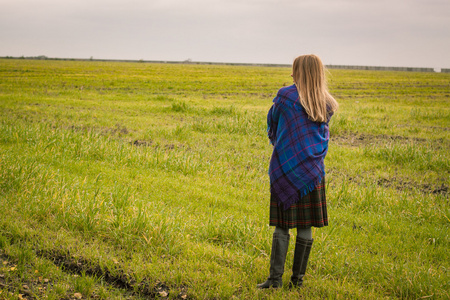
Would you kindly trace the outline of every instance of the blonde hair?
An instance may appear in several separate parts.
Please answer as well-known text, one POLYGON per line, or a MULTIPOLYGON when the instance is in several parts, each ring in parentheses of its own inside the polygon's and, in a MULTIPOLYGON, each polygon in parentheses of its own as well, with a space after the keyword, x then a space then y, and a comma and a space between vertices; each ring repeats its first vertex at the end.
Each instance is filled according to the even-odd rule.
POLYGON ((309 119, 315 122, 326 122, 328 119, 330 114, 336 111, 339 106, 337 102, 328 91, 325 75, 325 69, 319 57, 311 54, 312 55, 303 55, 296 58, 293 63, 293 79, 298 91, 300 102, 308 115, 309 119))

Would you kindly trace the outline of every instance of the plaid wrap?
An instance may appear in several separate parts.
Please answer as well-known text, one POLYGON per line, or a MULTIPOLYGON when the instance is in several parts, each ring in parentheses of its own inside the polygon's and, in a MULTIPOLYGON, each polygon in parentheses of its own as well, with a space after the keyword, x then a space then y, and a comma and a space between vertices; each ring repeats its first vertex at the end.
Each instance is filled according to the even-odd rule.
POLYGON ((287 209, 293 204, 313 190, 320 184, 321 180, 325 175, 324 164, 324 159, 327 153, 329 136, 328 121, 322 123, 309 120, 308 115, 300 103, 297 89, 295 85, 291 85, 280 89, 273 101, 274 103, 270 109, 267 116, 268 130, 268 136, 274 147, 269 167, 271 198, 280 203, 283 208, 287 209))
POLYGON ((319 227, 328 226, 328 221, 326 200, 325 187, 325 178, 322 178, 321 183, 312 191, 299 199, 296 203, 292 205, 286 210, 275 200, 271 196, 270 205, 270 216, 269 225, 284 228, 300 228, 319 227))

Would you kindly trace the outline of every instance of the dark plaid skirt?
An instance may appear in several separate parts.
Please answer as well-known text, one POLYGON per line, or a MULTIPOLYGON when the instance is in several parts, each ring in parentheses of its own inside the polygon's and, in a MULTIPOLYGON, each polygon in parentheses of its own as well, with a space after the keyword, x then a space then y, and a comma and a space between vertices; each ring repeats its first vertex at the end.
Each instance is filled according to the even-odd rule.
POLYGON ((323 178, 321 183, 312 191, 303 197, 286 210, 274 200, 272 196, 270 202, 270 221, 269 225, 284 228, 300 228, 319 227, 328 226, 327 211, 325 189, 325 178, 323 178))

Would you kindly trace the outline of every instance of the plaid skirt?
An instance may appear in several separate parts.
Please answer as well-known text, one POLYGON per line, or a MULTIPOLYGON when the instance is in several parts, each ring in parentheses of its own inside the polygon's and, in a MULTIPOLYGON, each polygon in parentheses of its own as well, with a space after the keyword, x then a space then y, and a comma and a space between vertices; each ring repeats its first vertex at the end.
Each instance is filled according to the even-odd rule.
POLYGON ((325 189, 325 178, 323 178, 320 184, 312 191, 303 197, 297 202, 292 205, 286 210, 283 209, 282 205, 278 205, 278 203, 271 195, 270 204, 270 220, 269 225, 284 228, 299 228, 322 227, 328 225, 327 211, 325 189))

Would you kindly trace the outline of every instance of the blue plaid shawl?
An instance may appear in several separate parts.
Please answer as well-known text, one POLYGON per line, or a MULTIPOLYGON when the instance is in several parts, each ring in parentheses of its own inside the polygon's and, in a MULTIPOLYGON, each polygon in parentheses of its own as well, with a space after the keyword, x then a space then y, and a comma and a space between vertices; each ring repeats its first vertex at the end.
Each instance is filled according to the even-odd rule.
POLYGON ((275 198, 278 203, 282 204, 285 210, 298 201, 302 197, 314 189, 325 175, 324 164, 324 159, 327 153, 329 136, 328 121, 322 123, 310 121, 307 114, 299 101, 299 97, 296 85, 280 88, 273 101, 274 103, 270 109, 267 116, 268 128, 268 136, 274 148, 269 167, 270 185, 271 195, 275 198))

